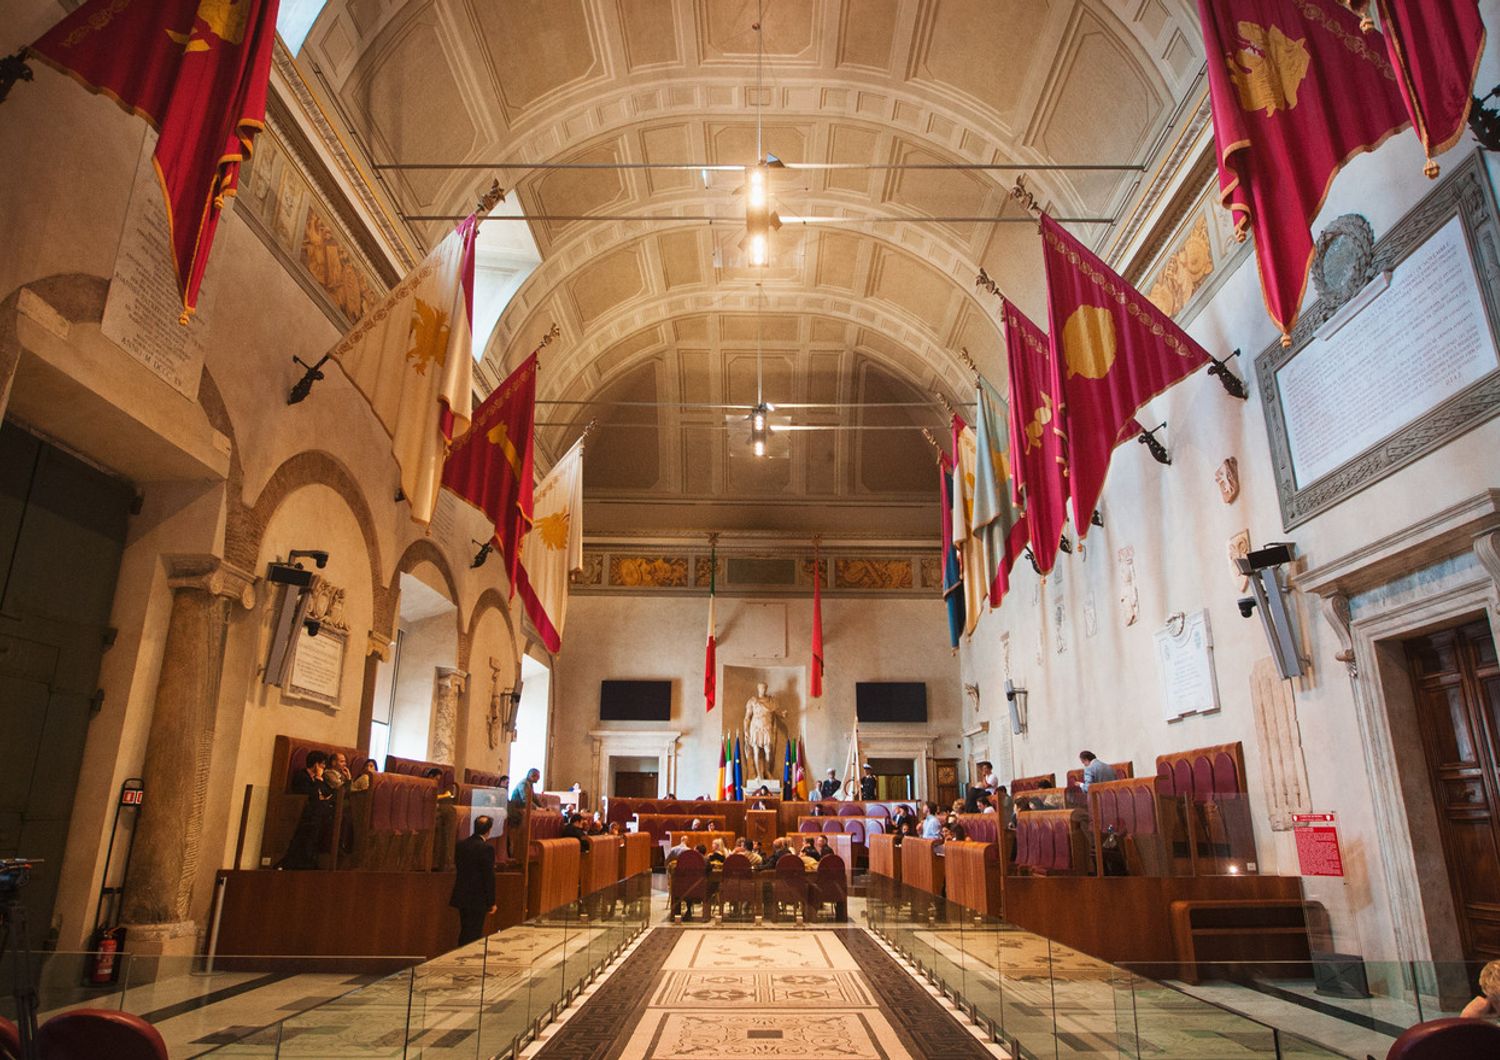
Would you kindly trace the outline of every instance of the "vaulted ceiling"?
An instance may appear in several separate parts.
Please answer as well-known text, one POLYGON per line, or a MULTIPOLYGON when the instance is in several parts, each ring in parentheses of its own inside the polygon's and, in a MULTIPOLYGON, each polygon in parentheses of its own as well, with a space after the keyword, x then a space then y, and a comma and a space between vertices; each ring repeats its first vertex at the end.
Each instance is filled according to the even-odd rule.
MULTIPOLYGON (((969 394, 961 347, 1002 387, 1005 361, 994 299, 973 285, 981 265, 1012 298, 1044 320, 1036 228, 1010 193, 1019 171, 874 166, 1027 163, 1026 186, 1058 217, 1118 218, 1139 198, 1142 170, 1050 170, 1052 164, 1156 165, 1203 61, 1190 0, 765 0, 761 17, 756 0, 331 0, 311 32, 298 62, 320 79, 373 161, 411 163, 573 162, 602 168, 381 170, 387 192, 405 215, 463 214, 494 175, 514 191, 526 215, 647 218, 528 221, 543 261, 506 308, 479 371, 487 390, 558 325, 560 336, 543 354, 538 413, 545 449, 555 456, 595 417, 586 482, 590 529, 747 527, 807 531, 859 527, 927 533, 935 482, 926 443, 910 427, 944 422, 940 398, 956 403, 969 394), (770 266, 754 269, 744 259, 744 174, 625 167, 642 163, 750 164, 757 160, 757 117, 764 150, 789 163, 857 164, 860 168, 774 170, 773 197, 782 216, 840 218, 839 223, 787 224, 773 239, 770 266), (708 405, 753 401, 757 347, 770 402, 901 406, 802 410, 796 420, 864 429, 797 432, 765 461, 749 457, 743 430, 708 405), (1020 224, 933 219, 1007 217, 1020 224)), ((1109 223, 1075 223, 1073 231, 1100 246, 1116 231, 1109 223)), ((448 222, 410 222, 416 241, 435 242, 448 222)))

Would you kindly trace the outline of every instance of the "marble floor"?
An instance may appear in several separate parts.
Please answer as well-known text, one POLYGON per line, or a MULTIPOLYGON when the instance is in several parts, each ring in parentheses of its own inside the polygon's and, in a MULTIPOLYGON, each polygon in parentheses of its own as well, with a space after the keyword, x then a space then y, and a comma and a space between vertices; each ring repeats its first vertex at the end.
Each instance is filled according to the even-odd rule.
POLYGON ((977 1058, 1009 1055, 983 1041, 931 992, 897 969, 891 957, 872 953, 875 943, 858 927, 767 931, 764 927, 693 926, 656 928, 614 974, 525 1054, 543 1060, 572 1060, 584 1057, 662 1060, 784 1058, 803 1060, 923 1060, 928 1057, 977 1058), (908 991, 899 1004, 892 1005, 892 987, 908 991), (873 960, 887 962, 872 970, 873 960))

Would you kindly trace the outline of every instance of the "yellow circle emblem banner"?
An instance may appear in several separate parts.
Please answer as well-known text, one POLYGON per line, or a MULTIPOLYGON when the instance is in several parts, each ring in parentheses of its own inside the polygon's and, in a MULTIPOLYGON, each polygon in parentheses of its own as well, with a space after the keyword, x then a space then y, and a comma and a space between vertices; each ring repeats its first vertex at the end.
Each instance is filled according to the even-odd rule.
POLYGON ((1090 379, 1100 379, 1107 375, 1115 360, 1118 344, 1113 315, 1109 309, 1083 304, 1070 315, 1063 328, 1063 349, 1069 377, 1077 375, 1090 379))

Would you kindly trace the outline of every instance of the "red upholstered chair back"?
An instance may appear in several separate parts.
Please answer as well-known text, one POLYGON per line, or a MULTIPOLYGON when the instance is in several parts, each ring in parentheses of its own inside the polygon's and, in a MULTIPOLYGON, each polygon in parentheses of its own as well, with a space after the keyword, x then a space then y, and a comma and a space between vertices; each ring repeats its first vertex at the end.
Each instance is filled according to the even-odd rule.
POLYGON ((702 900, 707 892, 706 875, 707 871, 706 858, 693 850, 689 850, 682 853, 676 860, 671 877, 670 897, 674 901, 687 899, 702 900))
POLYGON ((1215 795, 1243 795, 1246 790, 1242 743, 1236 742, 1157 756, 1157 789, 1160 794, 1178 797, 1189 796, 1196 802, 1210 801, 1215 795))
POLYGON ((891 815, 890 807, 886 804, 882 803, 870 803, 866 805, 866 812, 865 816, 883 819, 889 819, 891 815))
POLYGON ((1013 779, 1009 789, 1013 795, 1041 789, 1044 780, 1049 782, 1048 786, 1055 786, 1055 774, 1046 774, 1013 779))
POLYGON ((887 823, 878 818, 867 818, 864 823, 866 834, 869 835, 884 834, 888 830, 887 823))
POLYGON ((530 816, 530 831, 529 840, 534 841, 542 839, 553 839, 561 837, 564 820, 560 813, 533 811, 530 816))
POLYGON ((798 831, 802 833, 816 833, 820 831, 820 822, 815 820, 802 820, 799 824, 798 831))
POLYGON ((363 769, 368 756, 360 753, 356 748, 333 745, 321 742, 287 737, 278 737, 278 744, 285 740, 287 744, 288 753, 282 781, 285 791, 291 791, 291 782, 295 773, 306 768, 306 759, 309 752, 316 750, 330 754, 335 753, 343 753, 347 759, 352 776, 358 777, 363 769))
POLYGON ((757 896, 758 888, 749 859, 743 853, 732 853, 724 861, 720 886, 720 896, 723 901, 739 903, 754 901, 757 896))
POLYGON ((844 830, 844 822, 838 818, 829 818, 824 821, 821 829, 823 833, 833 834, 842 833, 844 830))
POLYGON ((845 824, 844 830, 851 836, 851 842, 856 845, 864 845, 866 837, 866 822, 862 819, 849 819, 845 824))
POLYGON ((625 824, 630 822, 636 813, 636 800, 625 798, 611 798, 607 800, 605 819, 606 824, 620 823, 625 824))
POLYGON ((814 878, 820 902, 841 902, 847 899, 847 875, 845 863, 842 858, 835 854, 827 854, 820 861, 814 878))
POLYGON ((1485 1020, 1454 1018, 1446 1018, 1420 1023, 1408 1029, 1397 1038, 1386 1055, 1386 1060, 1492 1060, 1500 1055, 1500 1027, 1485 1020))
POLYGON ((838 805, 837 816, 842 817, 865 816, 864 810, 865 808, 862 804, 845 802, 838 805))
POLYGON ((382 782, 385 778, 377 776, 371 787, 371 806, 370 825, 372 833, 389 833, 396 830, 394 801, 397 785, 382 782))
POLYGON ((484 771, 467 768, 464 771, 463 783, 471 785, 499 788, 503 787, 501 781, 502 775, 497 772, 484 771))
POLYGON ((998 814, 980 814, 961 814, 958 818, 965 831, 968 840, 978 842, 993 843, 999 841, 998 814))
POLYGON ((134 1014, 109 1010, 75 1009, 53 1017, 40 1027, 37 1038, 38 1053, 48 1060, 80 1060, 106 1057, 110 1060, 168 1060, 168 1052, 162 1037, 152 1025, 134 1014))
POLYGON ((1090 793, 1095 828, 1102 833, 1111 827, 1120 835, 1154 835, 1159 831, 1156 810, 1156 785, 1151 778, 1129 778, 1122 780, 1098 783, 1092 786, 1090 793))
POLYGON ((440 782, 444 790, 452 788, 455 783, 455 771, 451 764, 405 758, 387 755, 386 760, 386 772, 419 777, 424 776, 428 769, 436 767, 442 771, 440 782))
POLYGON ((21 1060, 21 1050, 19 1034, 19 1030, 16 1024, 0 1016, 0 1060, 21 1060))

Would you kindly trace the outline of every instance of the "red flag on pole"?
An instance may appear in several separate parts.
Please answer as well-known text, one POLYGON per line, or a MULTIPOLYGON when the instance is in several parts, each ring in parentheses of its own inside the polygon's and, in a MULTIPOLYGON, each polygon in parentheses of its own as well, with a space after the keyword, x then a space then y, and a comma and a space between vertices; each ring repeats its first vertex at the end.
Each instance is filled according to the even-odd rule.
POLYGON ((1058 396, 1053 390, 1050 346, 1046 334, 1007 299, 1002 304, 1010 382, 1011 463, 1019 502, 1024 511, 1034 559, 1043 576, 1052 570, 1064 528, 1068 495, 1068 473, 1058 396))
POLYGON ((706 704, 706 711, 712 711, 716 701, 716 567, 716 550, 711 547, 710 574, 710 589, 704 677, 704 693, 706 704))
POLYGON ((182 308, 181 324, 195 310, 206 263, 225 199, 236 194, 240 165, 251 153, 253 138, 263 127, 279 0, 157 0, 153 3, 89 0, 67 16, 30 47, 29 52, 144 118, 160 133, 153 158, 166 203, 182 308))
POLYGON ((1222 201, 1233 213, 1241 240, 1252 229, 1267 311, 1288 345, 1301 305, 1314 252, 1310 226, 1340 168, 1355 155, 1375 148, 1406 125, 1406 118, 1393 71, 1378 33, 1362 34, 1358 17, 1331 0, 1198 0, 1205 41, 1222 201))
POLYGON ((1376 0, 1388 54, 1398 77, 1398 86, 1427 158, 1424 170, 1431 179, 1439 176, 1439 166, 1432 158, 1456 145, 1465 131, 1473 98, 1473 87, 1487 34, 1475 0, 1376 0))
POLYGON ((1140 406, 1210 361, 1207 353, 1160 310, 1045 214, 1041 220, 1049 306, 1049 339, 1053 391, 1060 396, 1074 526, 1080 540, 1086 534, 1105 479, 1114 447, 1139 433, 1133 417, 1140 406))
POLYGON ((494 540, 504 557, 512 597, 515 592, 519 569, 520 541, 533 522, 533 480, 535 384, 538 361, 533 353, 474 411, 471 430, 454 445, 444 467, 442 485, 487 515, 494 525, 494 540))
POLYGON ((821 560, 816 548, 813 567, 814 581, 814 592, 813 603, 810 690, 812 698, 821 698, 823 693, 823 673, 824 669, 822 621, 821 614, 821 560))

